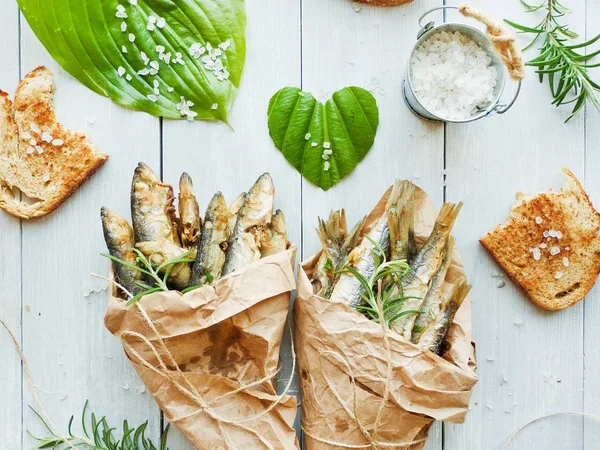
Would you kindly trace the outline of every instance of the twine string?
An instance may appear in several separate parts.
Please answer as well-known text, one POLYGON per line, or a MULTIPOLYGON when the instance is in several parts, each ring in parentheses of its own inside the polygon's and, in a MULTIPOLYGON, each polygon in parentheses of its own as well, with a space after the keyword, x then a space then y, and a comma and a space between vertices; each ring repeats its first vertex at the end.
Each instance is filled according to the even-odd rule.
POLYGON ((521 50, 516 46, 516 39, 514 35, 508 31, 504 24, 482 10, 471 7, 465 3, 459 6, 459 10, 462 15, 477 20, 486 26, 486 30, 487 36, 500 56, 508 71, 512 79, 516 81, 521 81, 525 76, 525 67, 523 61, 521 50))
POLYGON ((275 450, 262 434, 243 424, 258 420, 267 415, 282 402, 291 388, 296 367, 296 356, 293 339, 291 339, 292 373, 282 393, 275 398, 266 409, 253 416, 242 419, 232 419, 218 414, 211 406, 230 396, 257 386, 269 381, 279 370, 251 383, 242 385, 238 388, 210 400, 206 401, 187 376, 180 368, 157 328, 145 309, 137 302, 136 306, 149 330, 158 344, 158 348, 152 341, 142 334, 134 331, 126 331, 122 333, 122 342, 126 352, 140 364, 157 375, 167 379, 183 395, 199 406, 197 410, 172 420, 177 421, 183 420, 201 413, 205 413, 217 423, 224 440, 228 441, 227 434, 223 432, 222 424, 241 429, 253 435, 269 450, 275 450), (137 339, 147 346, 158 363, 158 368, 149 362, 138 351, 128 338, 137 339), (172 374, 173 370, 167 366, 174 367, 177 377, 172 374))
POLYGON ((583 417, 588 417, 600 421, 600 416, 588 413, 580 412, 565 411, 561 412, 557 412, 544 415, 531 420, 523 425, 514 432, 509 439, 505 445, 503 450, 507 450, 513 442, 517 435, 518 435, 526 428, 533 424, 546 418, 563 415, 571 415, 583 417))
POLYGON ((376 450, 383 448, 398 447, 407 447, 424 442, 427 438, 414 439, 409 442, 395 442, 381 441, 378 437, 384 409, 388 402, 392 373, 392 360, 390 343, 381 298, 382 280, 378 280, 378 294, 376 299, 379 322, 381 324, 387 364, 385 384, 377 413, 373 432, 369 432, 358 416, 358 401, 357 396, 358 388, 354 374, 349 360, 346 356, 331 350, 320 351, 318 360, 320 367, 320 371, 329 388, 340 405, 353 421, 369 444, 347 444, 328 439, 317 435, 303 426, 303 431, 314 440, 340 448, 358 449, 365 448, 372 448, 376 450), (325 355, 329 355, 344 366, 353 386, 353 404, 351 409, 345 402, 342 396, 328 376, 322 365, 322 359, 325 355))
MULTIPOLYGON (((38 387, 34 382, 28 362, 18 341, 11 330, 1 318, 0 323, 3 326, 10 336, 20 358, 27 378, 27 381, 33 395, 39 414, 43 419, 50 431, 53 435, 60 438, 60 434, 58 432, 56 427, 53 423, 44 407, 39 395, 38 387)), ((78 450, 78 448, 71 443, 70 440, 64 439, 63 445, 64 445, 73 450, 78 450)))

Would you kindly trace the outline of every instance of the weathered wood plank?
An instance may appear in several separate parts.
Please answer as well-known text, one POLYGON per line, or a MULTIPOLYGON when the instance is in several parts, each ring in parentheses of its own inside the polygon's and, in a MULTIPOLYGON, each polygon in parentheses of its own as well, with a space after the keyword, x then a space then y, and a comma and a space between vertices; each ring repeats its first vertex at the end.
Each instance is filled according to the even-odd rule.
MULTIPOLYGON (((21 336, 21 228, 20 221, 1 211, 0 216, 0 287, 2 291, 2 297, 0 301, 0 317, 11 329, 19 340, 21 336)), ((8 334, 0 328, 0 346, 3 350, 0 354, 0 394, 4 402, 4 407, 0 409, 0 448, 9 448, 17 450, 22 448, 21 433, 22 435, 21 372, 20 359, 8 334)), ((10 93, 14 92, 19 79, 19 14, 16 4, 4 2, 0 7, 0 59, 3 63, 0 73, 0 89, 10 93)))
MULTIPOLYGON (((269 99, 280 86, 300 84, 300 31, 299 2, 287 3, 262 0, 246 3, 248 20, 246 65, 239 93, 231 112, 230 121, 234 131, 221 124, 203 122, 165 121, 164 126, 163 168, 165 181, 176 185, 182 172, 187 171, 193 178, 202 215, 215 191, 221 190, 229 203, 240 193, 249 189, 259 175, 267 171, 272 175, 276 189, 276 208, 282 209, 286 218, 289 240, 299 246, 301 241, 301 222, 300 177, 276 151, 268 134, 266 115, 269 99)), ((289 333, 286 329, 282 351, 283 368, 280 374, 280 388, 290 375, 291 364, 289 340, 289 333)), ((173 430, 169 441, 171 448, 183 450, 192 448, 186 440, 173 430)), ((292 393, 297 393, 297 383, 293 382, 292 393)))
MULTIPOLYGON (((584 400, 584 411, 589 414, 600 415, 600 407, 598 400, 600 393, 600 387, 596 381, 600 372, 600 350, 597 344, 600 340, 600 324, 598 320, 600 316, 600 286, 596 285, 587 296, 583 304, 584 312, 584 354, 585 358, 583 386, 584 400)), ((584 185, 596 209, 600 208, 600 181, 597 176, 600 169, 600 114, 592 105, 588 105, 586 112, 585 142, 586 148, 585 171, 584 185)), ((583 450, 594 450, 600 441, 600 424, 598 420, 584 419, 583 450)), ((600 22, 600 0, 587 0, 586 18, 587 26, 586 40, 597 34, 600 30, 597 26, 600 22)), ((600 71, 596 69, 591 69, 592 78, 597 81, 600 77, 600 71)))
MULTIPOLYGON (((583 115, 564 125, 569 109, 552 109, 547 84, 540 85, 530 69, 520 96, 513 109, 504 115, 487 118, 467 125, 447 125, 446 157, 448 174, 447 195, 449 201, 465 200, 465 207, 457 224, 455 233, 472 285, 474 339, 477 343, 480 381, 475 391, 471 411, 464 425, 446 427, 445 448, 501 448, 513 432, 525 422, 547 413, 562 410, 581 410, 583 381, 583 304, 558 313, 544 312, 535 306, 506 278, 506 287, 498 288, 498 283, 505 280, 492 275, 502 272, 476 240, 506 219, 517 191, 536 192, 561 186, 560 166, 568 167, 582 177, 584 166, 583 115)), ((568 420, 559 427, 534 427, 523 432, 512 448, 582 448, 582 421, 568 420)), ((473 1, 473 5, 484 7, 500 19, 506 17, 521 23, 535 23, 535 15, 525 13, 520 2, 495 2, 473 1)), ((575 6, 574 14, 568 19, 573 29, 584 30, 584 9, 572 2, 563 2, 568 6, 575 6)), ((508 82, 506 96, 513 92, 514 85, 508 82)))
MULTIPOLYGON (((23 224, 23 302, 31 306, 31 311, 24 313, 23 328, 24 350, 29 360, 35 381, 39 385, 42 399, 55 424, 64 430, 70 416, 79 414, 87 398, 91 409, 107 415, 112 424, 119 426, 126 417, 133 424, 149 420, 149 436, 159 437, 159 411, 151 397, 143 389, 143 385, 127 359, 118 341, 104 327, 103 320, 107 302, 106 282, 91 277, 90 273, 108 274, 109 263, 99 253, 106 251, 99 214, 101 205, 109 206, 125 217, 129 217, 129 192, 132 173, 137 161, 144 160, 157 168, 159 161, 159 120, 147 115, 126 110, 93 93, 58 68, 29 29, 22 19, 23 37, 22 74, 43 63, 54 71, 56 86, 56 108, 59 120, 69 127, 86 131, 93 142, 112 156, 104 166, 64 204, 49 216, 23 224)), ((41 428, 31 412, 25 412, 25 427, 37 431, 41 428)), ((34 399, 26 388, 24 403, 30 405, 34 399)), ((25 447, 29 448, 33 441, 25 435, 25 447)))
MULTIPOLYGON (((417 18, 425 11, 442 3, 434 0, 422 0, 398 8, 380 8, 358 5, 348 1, 303 0, 303 72, 302 87, 324 101, 335 91, 350 85, 357 85, 371 90, 377 100, 380 114, 380 123, 375 143, 369 154, 350 176, 326 192, 303 180, 303 257, 307 258, 318 250, 320 244, 314 231, 318 216, 326 217, 331 209, 345 207, 350 225, 369 212, 386 189, 398 178, 409 178, 427 191, 439 205, 443 197, 443 127, 438 124, 429 124, 413 116, 404 103, 401 87, 407 60, 418 33, 417 18)), ((441 425, 432 429, 427 449, 441 449, 441 425)))

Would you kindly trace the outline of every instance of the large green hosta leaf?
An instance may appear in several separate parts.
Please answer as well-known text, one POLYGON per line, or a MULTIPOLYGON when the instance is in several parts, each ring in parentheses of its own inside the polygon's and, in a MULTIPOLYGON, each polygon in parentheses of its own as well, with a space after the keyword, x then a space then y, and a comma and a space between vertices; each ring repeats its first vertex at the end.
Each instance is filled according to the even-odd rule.
POLYGON ((375 98, 365 89, 353 86, 339 90, 324 104, 320 103, 309 93, 294 87, 284 87, 271 98, 268 110, 268 123, 270 134, 276 146, 290 163, 310 182, 326 190, 351 173, 372 147, 379 122, 378 110, 375 98))
POLYGON ((246 20, 244 0, 18 0, 19 5, 30 26, 51 55, 65 70, 91 89, 124 106, 167 118, 205 119, 227 121, 227 114, 238 89, 245 59, 246 46, 245 41, 246 20))

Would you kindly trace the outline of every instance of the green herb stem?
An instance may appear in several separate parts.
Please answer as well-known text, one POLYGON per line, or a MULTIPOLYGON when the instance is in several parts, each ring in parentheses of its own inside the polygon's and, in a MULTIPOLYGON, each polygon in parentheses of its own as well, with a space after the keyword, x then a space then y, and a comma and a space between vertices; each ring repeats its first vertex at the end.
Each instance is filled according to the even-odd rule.
POLYGON ((547 76, 550 91, 553 98, 552 105, 559 106, 573 103, 573 108, 566 122, 583 109, 589 100, 600 112, 600 101, 598 97, 600 86, 591 79, 587 69, 600 66, 600 64, 589 64, 590 60, 600 54, 600 50, 587 53, 588 47, 597 42, 600 38, 599 34, 584 42, 577 44, 570 43, 579 35, 569 29, 567 25, 559 23, 559 19, 570 13, 569 9, 561 5, 558 0, 545 0, 537 5, 531 5, 521 0, 527 12, 534 12, 544 9, 546 13, 543 20, 535 27, 524 26, 508 20, 504 21, 521 33, 533 35, 533 40, 524 49, 528 49, 543 36, 543 42, 537 57, 527 62, 526 65, 535 67, 541 83, 547 76), (583 54, 576 51, 581 50, 583 54))

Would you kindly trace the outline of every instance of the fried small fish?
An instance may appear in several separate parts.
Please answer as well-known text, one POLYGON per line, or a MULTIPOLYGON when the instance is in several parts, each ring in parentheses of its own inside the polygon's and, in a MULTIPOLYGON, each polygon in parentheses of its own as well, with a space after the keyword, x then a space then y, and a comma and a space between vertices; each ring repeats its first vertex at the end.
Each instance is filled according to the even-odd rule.
MULTIPOLYGON (((448 239, 457 216, 463 203, 455 204, 446 203, 442 207, 434 225, 431 235, 410 264, 410 272, 402 279, 403 289, 403 296, 406 298, 398 312, 417 311, 421 308, 429 287, 432 278, 440 267, 448 239)), ((409 341, 412 336, 412 331, 417 315, 416 313, 407 313, 391 323, 391 328, 409 341)), ((396 286, 392 299, 401 295, 400 288, 396 286)))
POLYGON ((415 253, 414 230, 414 201, 412 200, 415 190, 415 185, 409 181, 405 180, 400 182, 402 186, 400 188, 402 192, 397 204, 392 207, 388 214, 388 218, 390 234, 390 260, 393 261, 403 260, 410 261, 414 258, 415 253))
POLYGON ((274 186, 270 175, 266 173, 259 177, 246 196, 242 206, 238 212, 236 223, 230 241, 222 274, 225 276, 261 258, 259 248, 259 235, 266 230, 272 218, 274 203, 274 186))
POLYGON ((207 208, 201 233, 201 237, 196 259, 192 269, 192 276, 188 286, 200 286, 205 284, 209 281, 209 277, 215 280, 221 276, 222 268, 225 261, 225 249, 227 246, 228 236, 228 211, 225 199, 221 192, 217 192, 211 200, 207 208))
POLYGON ((181 243, 185 248, 192 248, 197 247, 200 240, 200 233, 202 224, 202 220, 199 211, 199 206, 194 193, 194 189, 192 179, 185 171, 181 176, 179 183, 178 209, 179 213, 179 232, 181 243))
MULTIPOLYGON (((394 186, 385 207, 385 210, 369 232, 362 239, 359 245, 351 251, 344 265, 350 266, 366 278, 370 279, 374 272, 375 256, 375 252, 380 250, 387 254, 390 242, 388 216, 390 209, 396 205, 406 185, 398 181, 394 185, 394 186)), ((361 297, 365 290, 359 279, 350 273, 342 273, 335 282, 331 296, 331 300, 340 301, 355 309, 362 301, 361 297)))
MULTIPOLYGON (((142 242, 136 243, 136 247, 142 252, 154 267, 158 267, 167 262, 179 258, 188 253, 186 258, 193 259, 196 257, 195 250, 188 254, 189 250, 167 241, 142 242)), ((182 290, 187 287, 191 277, 192 271, 189 263, 183 262, 173 265, 168 277, 167 282, 178 290, 182 290)), ((167 265, 158 272, 162 275, 169 269, 167 265)))
POLYGON ((247 195, 248 194, 244 192, 239 195, 229 206, 228 212, 229 216, 228 223, 229 233, 230 237, 233 233, 237 220, 239 211, 243 205, 247 195))
POLYGON ((442 349, 442 345, 455 315, 469 292, 471 288, 463 277, 455 282, 449 298, 442 304, 439 314, 436 317, 423 331, 416 345, 423 349, 426 349, 434 353, 439 354, 442 349))
POLYGON ((261 257, 263 258, 280 252, 286 250, 287 246, 287 235, 285 219, 283 212, 281 210, 277 210, 273 215, 270 223, 268 227, 260 236, 260 249, 261 257))
POLYGON ((422 313, 417 317, 412 331, 412 335, 411 339, 413 343, 417 343, 422 332, 428 324, 436 318, 439 313, 441 304, 443 303, 445 279, 452 261, 452 255, 454 248, 454 238, 450 236, 445 247, 442 262, 440 267, 431 280, 431 284, 421 307, 422 313))
MULTIPOLYGON (((134 233, 132 228, 127 221, 106 207, 101 207, 101 217, 105 241, 109 252, 112 256, 134 265, 136 264, 137 253, 133 251, 135 244, 134 233)), ((135 283, 142 281, 142 273, 136 270, 119 263, 112 261, 113 269, 115 273, 117 282, 134 296, 143 290, 135 283)))
POLYGON ((339 276, 335 274, 342 269, 350 252, 356 247, 360 235, 360 231, 364 223, 364 218, 357 223, 348 234, 347 225, 344 208, 336 211, 331 211, 328 220, 319 219, 319 226, 316 231, 321 243, 322 249, 321 255, 314 270, 312 283, 314 292, 318 295, 328 299, 331 295, 332 289, 335 279, 339 276))
POLYGON ((132 183, 131 194, 131 209, 133 226, 136 242, 165 241, 180 245, 177 229, 177 220, 173 204, 174 200, 173 190, 171 186, 163 183, 147 165, 140 162, 135 171, 132 183))

